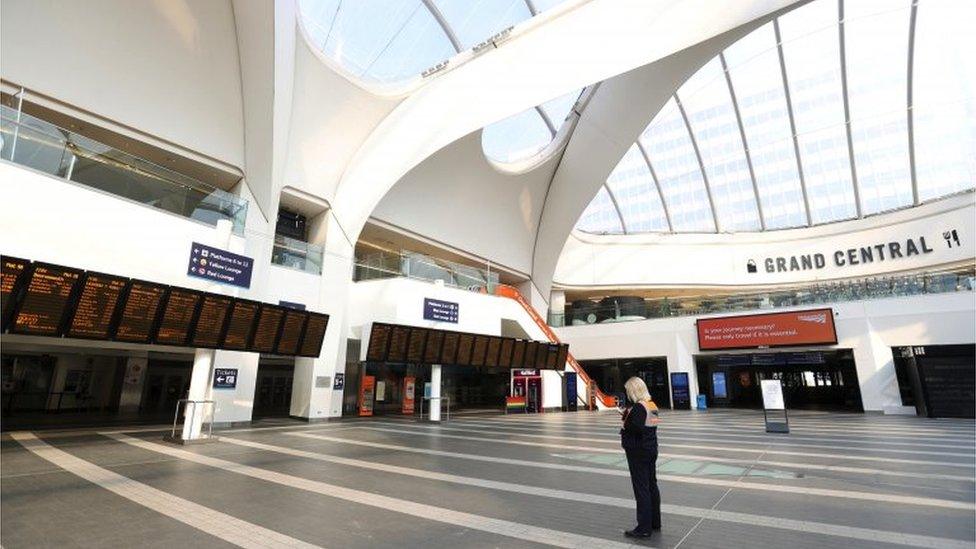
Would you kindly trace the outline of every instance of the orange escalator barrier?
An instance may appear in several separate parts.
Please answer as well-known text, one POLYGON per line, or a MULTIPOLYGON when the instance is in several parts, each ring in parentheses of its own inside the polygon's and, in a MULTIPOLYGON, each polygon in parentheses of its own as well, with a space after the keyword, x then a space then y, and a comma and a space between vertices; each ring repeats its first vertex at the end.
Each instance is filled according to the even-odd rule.
MULTIPOLYGON (((561 343, 556 334, 543 318, 515 287, 502 284, 495 287, 495 295, 512 299, 518 302, 543 332, 551 343, 561 343)), ((608 407, 615 407, 617 402, 615 397, 603 393, 586 373, 572 354, 568 354, 567 361, 587 387, 593 387, 597 399, 608 407)))

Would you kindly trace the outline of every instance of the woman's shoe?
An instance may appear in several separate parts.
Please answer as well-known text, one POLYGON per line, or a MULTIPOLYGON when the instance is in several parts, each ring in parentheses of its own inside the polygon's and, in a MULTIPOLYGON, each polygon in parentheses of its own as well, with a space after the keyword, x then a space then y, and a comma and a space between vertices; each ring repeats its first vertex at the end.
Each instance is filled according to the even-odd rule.
POLYGON ((635 529, 625 531, 624 534, 626 537, 635 538, 647 538, 653 535, 649 532, 644 532, 640 531, 635 528, 635 529))

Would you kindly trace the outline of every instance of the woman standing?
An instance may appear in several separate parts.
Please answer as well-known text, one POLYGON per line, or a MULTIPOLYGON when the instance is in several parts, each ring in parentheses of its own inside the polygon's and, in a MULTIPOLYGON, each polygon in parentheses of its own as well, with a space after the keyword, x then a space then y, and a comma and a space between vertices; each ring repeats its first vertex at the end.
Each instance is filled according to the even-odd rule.
POLYGON ((660 495, 656 480, 656 463, 658 448, 656 429, 659 422, 657 406, 653 403, 645 383, 641 378, 631 377, 624 385, 628 399, 634 404, 623 413, 623 426, 620 431, 622 446, 625 451, 629 467, 637 508, 637 527, 624 532, 627 537, 644 538, 651 536, 652 532, 661 528, 660 495))

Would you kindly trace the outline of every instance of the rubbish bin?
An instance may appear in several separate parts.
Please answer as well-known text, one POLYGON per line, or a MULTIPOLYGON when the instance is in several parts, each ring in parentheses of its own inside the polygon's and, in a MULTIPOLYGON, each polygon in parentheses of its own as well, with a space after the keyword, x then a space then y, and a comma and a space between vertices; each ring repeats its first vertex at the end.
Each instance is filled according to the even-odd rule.
POLYGON ((700 393, 697 397, 697 410, 707 410, 707 402, 706 395, 700 393))

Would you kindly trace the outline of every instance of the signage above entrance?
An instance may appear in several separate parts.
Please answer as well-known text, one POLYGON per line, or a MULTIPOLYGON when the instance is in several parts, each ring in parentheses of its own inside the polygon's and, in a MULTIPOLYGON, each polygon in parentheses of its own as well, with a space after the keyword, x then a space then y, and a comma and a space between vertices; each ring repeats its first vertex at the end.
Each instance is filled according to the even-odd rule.
POLYGON ((459 315, 459 304, 457 303, 438 300, 429 298, 424 298, 424 308, 423 319, 443 322, 458 323, 459 315))
POLYGON ((824 344, 837 344, 837 337, 831 308, 800 311, 702 319, 697 320, 699 348, 703 350, 714 350, 824 344))

